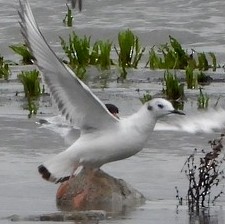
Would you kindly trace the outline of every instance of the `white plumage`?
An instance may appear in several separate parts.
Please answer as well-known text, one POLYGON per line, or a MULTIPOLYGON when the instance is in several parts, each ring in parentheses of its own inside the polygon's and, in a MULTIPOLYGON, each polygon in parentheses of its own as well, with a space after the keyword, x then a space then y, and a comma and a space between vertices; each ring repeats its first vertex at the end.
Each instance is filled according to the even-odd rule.
POLYGON ((124 119, 120 120, 112 115, 105 106, 91 91, 82 81, 78 79, 74 73, 58 59, 56 55, 49 46, 40 31, 35 21, 28 1, 24 0, 24 4, 20 3, 20 9, 19 13, 21 20, 21 31, 27 44, 36 60, 35 62, 42 73, 43 79, 48 86, 49 90, 59 109, 64 116, 73 124, 81 128, 81 133, 80 138, 76 141, 67 149, 44 163, 39 167, 39 171, 45 179, 49 180, 56 183, 71 175, 80 167, 97 168, 106 163, 127 158, 139 152, 144 146, 154 128, 157 119, 163 116, 173 113, 184 114, 175 110, 170 102, 164 99, 154 99, 142 106, 138 112, 124 119))

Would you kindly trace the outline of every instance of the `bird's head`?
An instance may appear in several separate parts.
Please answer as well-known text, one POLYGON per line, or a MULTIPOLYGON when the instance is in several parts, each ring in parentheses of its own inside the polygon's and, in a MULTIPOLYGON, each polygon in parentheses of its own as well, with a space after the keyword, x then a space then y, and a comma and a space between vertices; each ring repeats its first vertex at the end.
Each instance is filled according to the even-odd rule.
POLYGON ((146 103, 147 110, 148 110, 156 116, 156 118, 159 118, 169 114, 173 114, 186 115, 181 111, 175 110, 173 106, 169 101, 162 98, 155 98, 146 103))

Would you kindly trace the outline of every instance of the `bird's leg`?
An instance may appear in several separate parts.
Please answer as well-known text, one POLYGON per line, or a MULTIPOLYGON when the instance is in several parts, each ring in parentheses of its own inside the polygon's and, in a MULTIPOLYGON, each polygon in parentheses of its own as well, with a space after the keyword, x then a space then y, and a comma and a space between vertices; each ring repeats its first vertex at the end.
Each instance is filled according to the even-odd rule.
POLYGON ((81 164, 81 166, 76 165, 76 167, 75 165, 71 173, 68 182, 69 180, 69 184, 72 178, 77 176, 83 169, 84 168, 81 164))
POLYGON ((74 175, 75 172, 77 168, 77 166, 75 166, 72 171, 70 175, 69 180, 70 181, 74 175))
POLYGON ((74 176, 76 176, 85 168, 83 167, 85 166, 81 165, 76 167, 75 168, 73 172, 74 176))
POLYGON ((70 176, 65 176, 67 177, 62 178, 57 182, 56 183, 62 182, 61 183, 61 184, 57 192, 57 198, 61 198, 65 195, 68 190, 72 185, 73 181, 72 183, 72 178, 79 174, 80 171, 81 173, 81 171, 83 167, 84 166, 79 166, 77 163, 73 168, 72 172, 71 172, 70 176))

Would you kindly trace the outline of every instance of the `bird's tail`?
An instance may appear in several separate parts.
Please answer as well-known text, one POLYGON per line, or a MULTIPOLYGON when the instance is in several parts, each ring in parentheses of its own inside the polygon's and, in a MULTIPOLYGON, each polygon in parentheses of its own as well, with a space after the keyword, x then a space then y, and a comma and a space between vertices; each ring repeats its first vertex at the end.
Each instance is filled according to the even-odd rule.
POLYGON ((68 179, 72 175, 74 170, 78 167, 78 163, 75 162, 71 160, 72 159, 68 156, 66 151, 64 151, 55 156, 38 167, 38 170, 39 172, 45 180, 56 183, 62 182, 68 179))

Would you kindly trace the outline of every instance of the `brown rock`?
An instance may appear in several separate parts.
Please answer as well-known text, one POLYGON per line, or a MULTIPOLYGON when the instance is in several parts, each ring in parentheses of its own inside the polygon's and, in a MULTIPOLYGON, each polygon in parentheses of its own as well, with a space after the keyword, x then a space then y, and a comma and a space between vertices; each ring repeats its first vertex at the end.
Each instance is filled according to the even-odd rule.
POLYGON ((63 182, 58 189, 56 197, 57 205, 59 209, 64 210, 104 210, 108 212, 118 213, 124 211, 124 209, 131 208, 138 205, 143 204, 145 200, 144 196, 121 179, 117 179, 107 174, 101 170, 95 171, 85 169, 76 176, 72 178, 68 181, 63 182))

